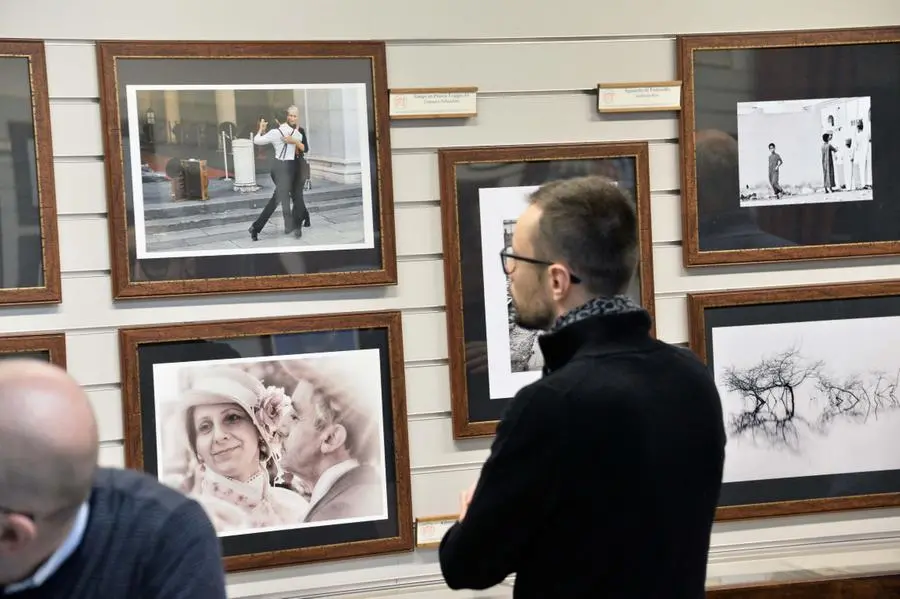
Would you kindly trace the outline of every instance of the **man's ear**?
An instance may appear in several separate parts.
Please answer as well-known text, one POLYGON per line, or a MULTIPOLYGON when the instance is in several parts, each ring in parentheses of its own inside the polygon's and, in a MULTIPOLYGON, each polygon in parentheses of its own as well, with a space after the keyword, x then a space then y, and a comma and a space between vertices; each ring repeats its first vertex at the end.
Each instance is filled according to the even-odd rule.
POLYGON ((550 265, 547 272, 549 279, 552 295, 555 300, 560 300, 565 297, 571 285, 570 272, 564 267, 557 264, 550 265))
POLYGON ((34 542, 37 536, 37 530, 35 524, 30 518, 17 514, 10 514, 0 520, 0 556, 11 555, 20 552, 29 545, 34 542))
POLYGON ((346 439, 346 430, 341 424, 332 426, 327 434, 323 439, 321 445, 321 449, 322 453, 330 453, 344 446, 346 439))

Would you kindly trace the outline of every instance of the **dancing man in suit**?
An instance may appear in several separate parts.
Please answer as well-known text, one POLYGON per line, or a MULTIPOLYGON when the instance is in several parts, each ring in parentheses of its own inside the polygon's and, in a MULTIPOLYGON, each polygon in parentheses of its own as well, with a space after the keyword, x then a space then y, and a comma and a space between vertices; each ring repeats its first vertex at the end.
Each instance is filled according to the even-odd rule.
POLYGON ((275 184, 275 192, 258 217, 248 229, 253 241, 258 241, 258 236, 279 203, 282 207, 286 234, 293 233, 296 238, 302 237, 302 226, 310 226, 309 213, 303 198, 304 177, 302 175, 303 154, 308 151, 308 140, 304 128, 298 125, 299 109, 293 105, 286 110, 286 122, 266 132, 267 122, 264 118, 260 118, 258 129, 252 140, 258 145, 271 144, 276 152, 272 164, 271 175, 275 184))

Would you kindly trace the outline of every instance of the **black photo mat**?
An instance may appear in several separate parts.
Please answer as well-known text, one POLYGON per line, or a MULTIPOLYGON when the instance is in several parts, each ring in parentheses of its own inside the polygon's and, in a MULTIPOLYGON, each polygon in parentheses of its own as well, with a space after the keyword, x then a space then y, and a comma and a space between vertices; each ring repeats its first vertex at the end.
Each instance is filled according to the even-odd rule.
MULTIPOLYGON (((832 45, 727 49, 693 49, 695 154, 697 158, 696 183, 699 252, 706 252, 894 242, 900 240, 900 177, 895 166, 900 160, 900 119, 896 110, 900 103, 900 79, 884 75, 900 71, 900 43, 853 43, 832 45), (738 164, 732 164, 730 153, 709 143, 709 157, 705 162, 700 159, 701 134, 724 133, 741 143, 738 128, 737 104, 817 99, 870 98, 871 120, 864 123, 864 135, 871 134, 871 200, 807 202, 799 196, 810 192, 798 190, 782 197, 783 204, 741 206, 743 189, 738 180, 738 164)), ((770 141, 777 150, 785 145, 776 143, 776 138, 791 134, 774 125, 770 136, 753 134, 754 151, 766 158, 770 141)), ((789 149, 780 171, 783 185, 786 169, 797 167, 796 153, 789 149)), ((820 154, 823 138, 810 139, 808 160, 820 154)), ((747 164, 745 146, 741 146, 737 162, 747 164)), ((818 176, 818 185, 824 188, 823 175, 818 176)), ((841 140, 832 139, 834 146, 845 141, 843 134, 841 140)), ((838 193, 830 198, 849 196, 838 193)))
POLYGON ((381 539, 400 536, 401 529, 398 517, 397 472, 394 457, 396 451, 392 427, 394 420, 391 387, 391 362, 387 329, 372 328, 363 330, 314 332, 184 341, 171 341, 138 345, 138 361, 140 376, 140 395, 142 399, 141 421, 144 470, 158 477, 156 434, 157 424, 153 403, 154 397, 153 364, 242 358, 263 357, 332 351, 378 349, 381 357, 382 408, 385 448, 383 456, 386 478, 387 520, 333 524, 273 531, 250 532, 221 538, 224 558, 277 551, 381 539))
MULTIPOLYGON (((882 317, 900 315, 900 296, 804 301, 723 307, 705 307, 704 314, 706 348, 706 360, 711 372, 715 372, 715 348, 711 342, 713 329, 722 327, 882 317)), ((720 497, 720 507, 738 506, 779 502, 812 500, 884 493, 900 492, 900 470, 890 470, 742 481, 724 483, 720 497)))
MULTIPOLYGON (((228 279, 378 270, 384 268, 380 224, 381 197, 378 179, 381 168, 376 141, 376 121, 373 60, 366 58, 232 58, 148 59, 119 57, 116 62, 123 164, 123 183, 125 188, 129 276, 133 283, 198 279, 228 279), (370 186, 372 201, 371 221, 374 233, 374 248, 307 252, 152 258, 138 260, 134 232, 135 222, 131 168, 129 125, 125 90, 127 85, 206 85, 329 84, 364 83, 366 88, 370 178, 362 184, 370 186)), ((271 219, 280 221, 280 206, 271 219)), ((311 134, 310 147, 315 148, 316 141, 311 134)), ((266 115, 267 120, 272 123, 276 115, 266 115)))
MULTIPOLYGON (((479 189, 540 185, 555 180, 594 174, 604 175, 618 181, 620 187, 636 202, 637 161, 635 157, 599 158, 538 160, 518 162, 496 162, 460 163, 455 166, 462 278, 463 326, 468 355, 477 346, 487 347, 487 340, 482 258, 482 240, 479 205, 479 189)), ((473 364, 471 359, 467 359, 466 374, 468 417, 471 422, 495 421, 500 419, 511 398, 491 398, 485 352, 484 363, 473 364)), ((636 274, 635 278, 638 285, 640 277, 636 274)), ((640 290, 635 300, 640 301, 640 290)))

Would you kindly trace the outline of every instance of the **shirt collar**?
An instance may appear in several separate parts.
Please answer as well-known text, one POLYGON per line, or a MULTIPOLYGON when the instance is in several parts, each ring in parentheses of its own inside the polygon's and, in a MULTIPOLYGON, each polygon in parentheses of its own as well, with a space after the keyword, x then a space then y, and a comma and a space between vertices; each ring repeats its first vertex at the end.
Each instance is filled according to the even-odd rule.
POLYGON ((30 589, 39 587, 58 570, 61 565, 71 556, 81 543, 88 523, 89 509, 88 503, 86 502, 81 505, 69 534, 65 540, 42 566, 28 579, 9 585, 5 589, 4 594, 9 595, 30 589))
POLYGON ((342 476, 360 465, 356 459, 349 459, 332 466, 324 471, 316 483, 310 498, 309 505, 310 509, 321 500, 324 496, 342 476))

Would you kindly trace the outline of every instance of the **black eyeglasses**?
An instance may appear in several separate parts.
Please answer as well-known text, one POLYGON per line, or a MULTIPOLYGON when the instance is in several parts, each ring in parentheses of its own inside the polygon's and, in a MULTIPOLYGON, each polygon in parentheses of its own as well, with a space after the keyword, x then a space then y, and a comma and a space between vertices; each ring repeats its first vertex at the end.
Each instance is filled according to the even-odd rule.
MULTIPOLYGON (((513 260, 534 264, 548 266, 555 264, 554 262, 546 261, 519 255, 512 252, 510 246, 500 251, 501 264, 504 274, 508 276, 512 272, 513 268, 510 268, 508 261, 513 260)), ((580 283, 582 279, 570 272, 569 276, 571 283, 576 284, 580 283)))

